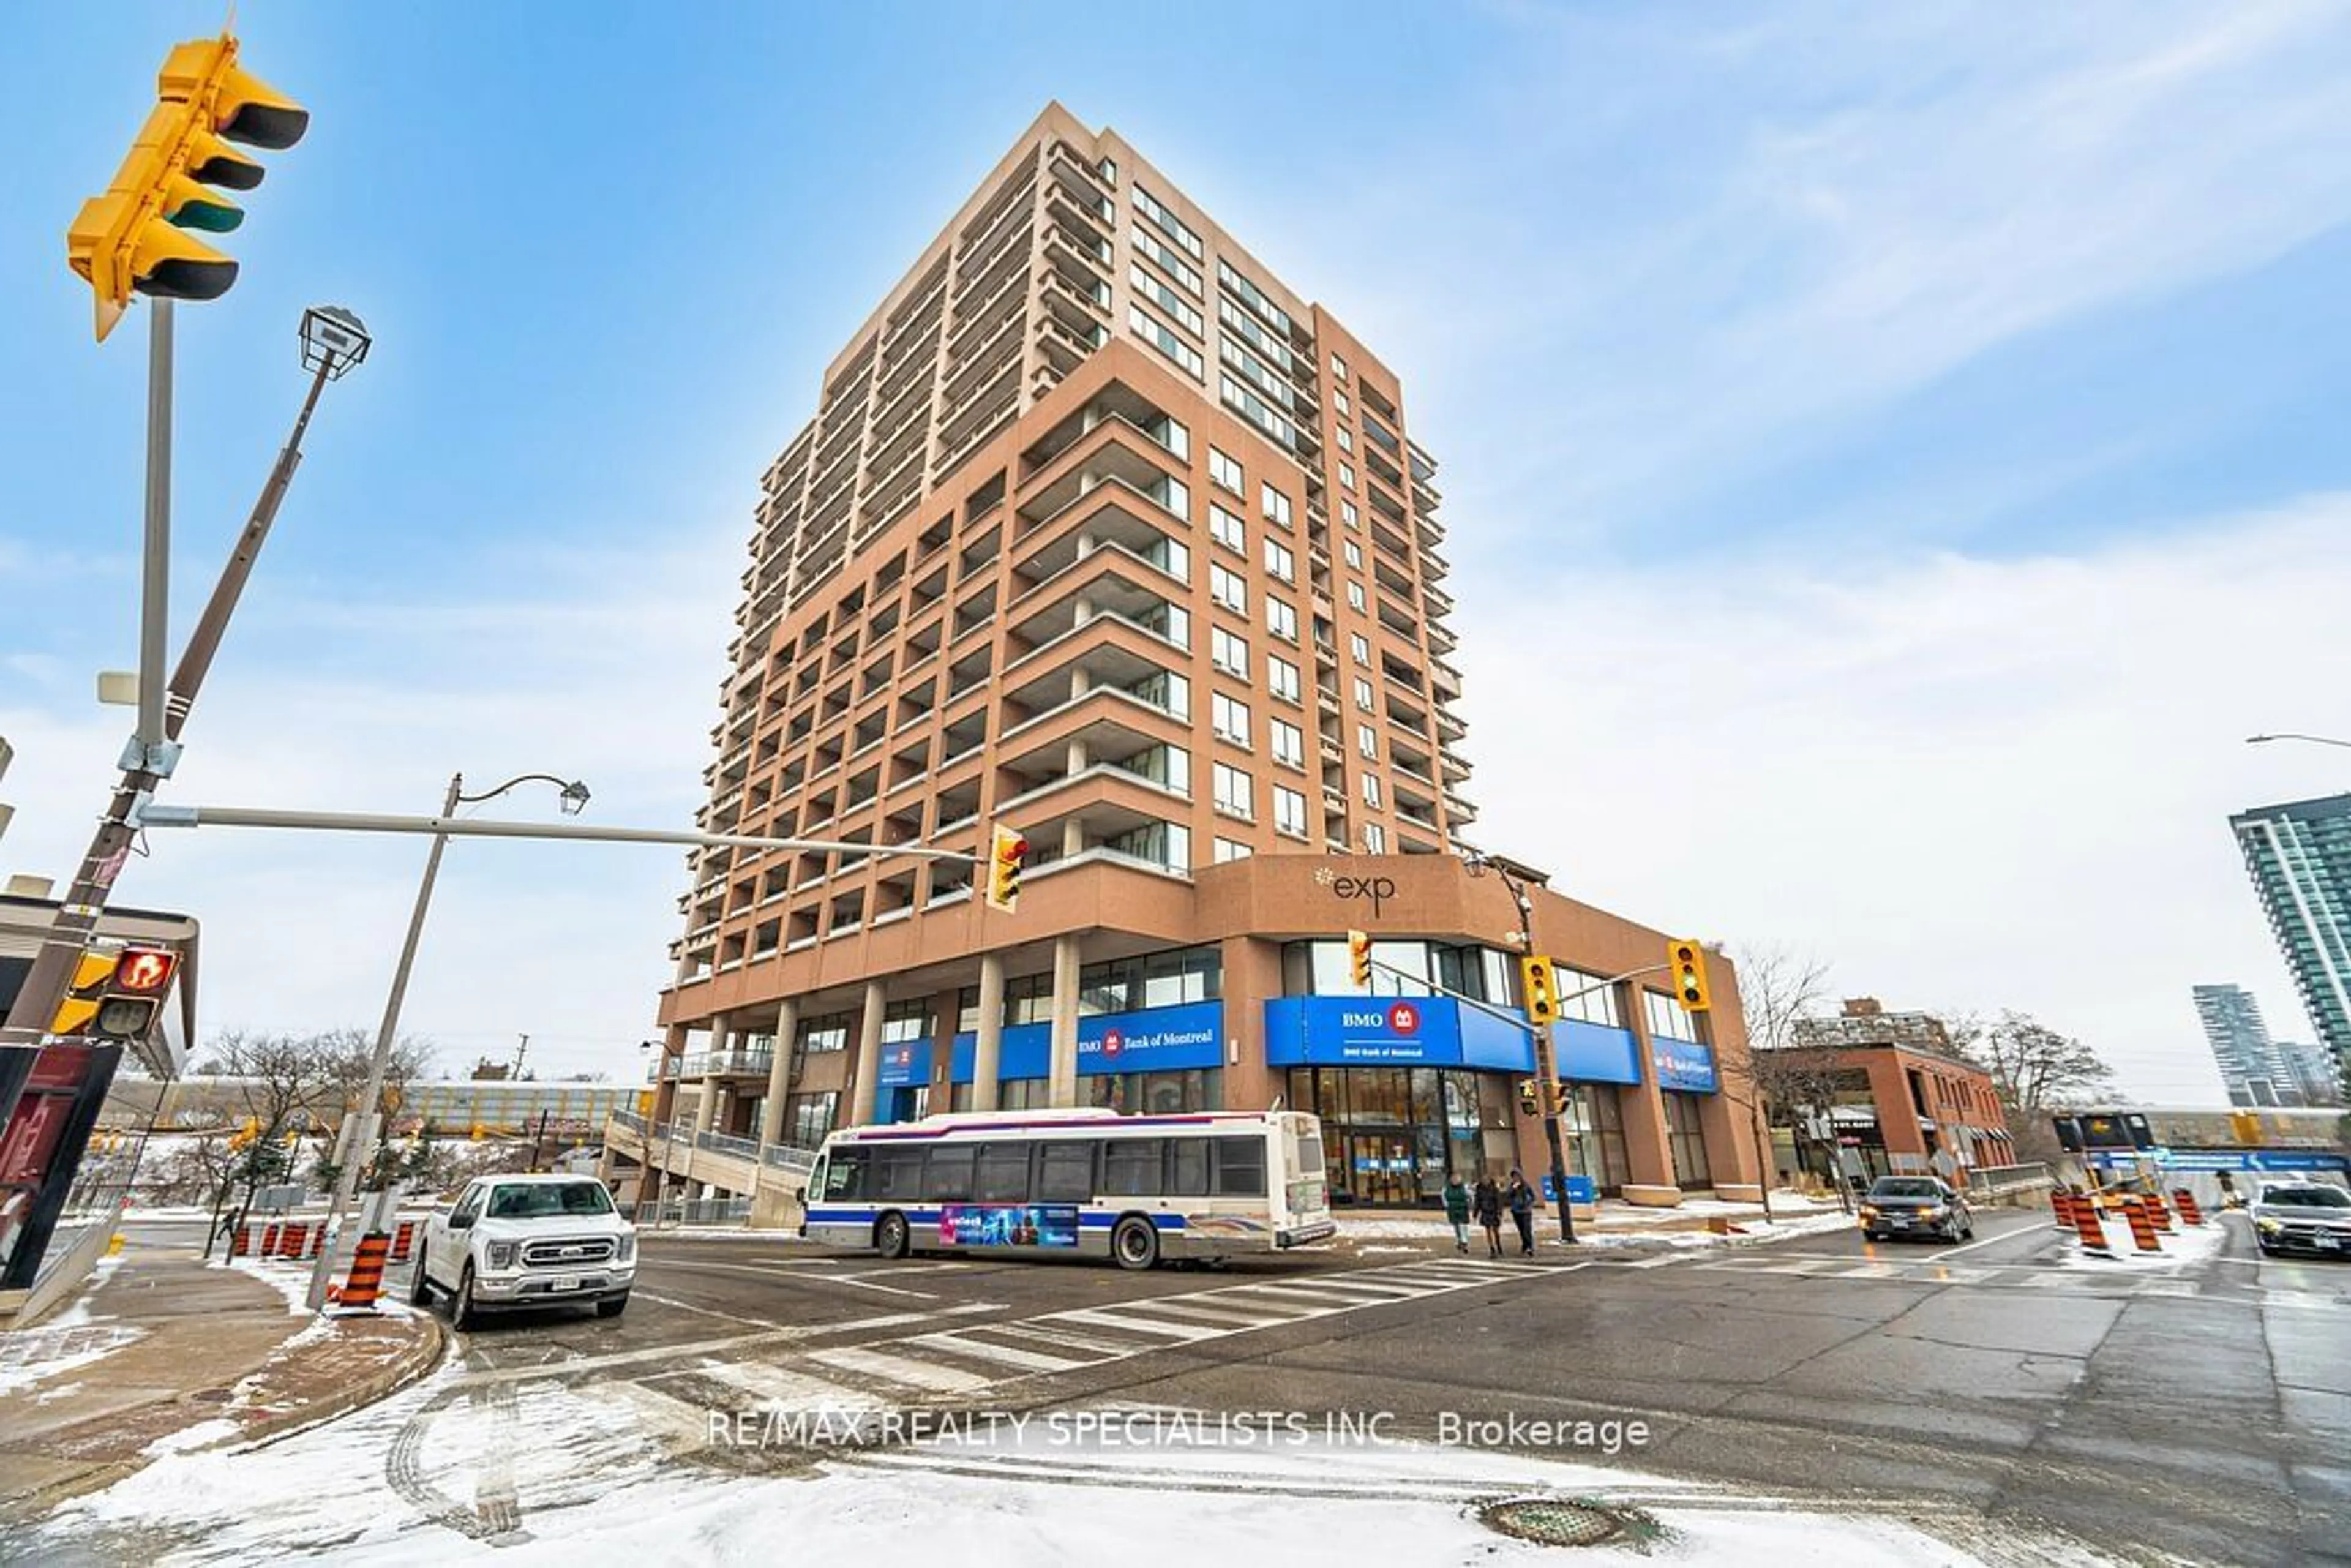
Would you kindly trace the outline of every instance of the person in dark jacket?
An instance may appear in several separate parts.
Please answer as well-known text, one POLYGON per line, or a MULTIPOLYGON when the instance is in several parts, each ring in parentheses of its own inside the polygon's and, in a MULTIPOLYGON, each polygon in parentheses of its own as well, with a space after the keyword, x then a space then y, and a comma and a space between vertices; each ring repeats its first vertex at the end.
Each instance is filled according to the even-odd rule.
POLYGON ((1512 1168, 1506 1200, 1519 1235, 1522 1257, 1533 1257, 1535 1253, 1533 1228, 1534 1193, 1519 1170, 1512 1168))
POLYGON ((1485 1232, 1491 1258, 1503 1257, 1500 1235, 1502 1199, 1500 1187, 1489 1175, 1479 1179, 1472 1194, 1472 1207, 1478 1221, 1485 1232))
POLYGON ((1470 1204, 1469 1194, 1458 1173, 1447 1176, 1441 1197, 1446 1216, 1453 1229, 1458 1252, 1466 1254, 1469 1249, 1468 1228, 1470 1204))

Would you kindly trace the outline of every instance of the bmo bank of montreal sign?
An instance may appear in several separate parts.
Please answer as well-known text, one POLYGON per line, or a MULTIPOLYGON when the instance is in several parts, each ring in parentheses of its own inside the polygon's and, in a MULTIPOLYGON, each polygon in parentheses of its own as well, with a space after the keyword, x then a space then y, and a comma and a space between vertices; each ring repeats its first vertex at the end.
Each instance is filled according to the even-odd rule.
POLYGON ((1270 999, 1265 1005, 1267 1061, 1275 1065, 1385 1066, 1398 1065, 1467 1066, 1524 1071, 1532 1058, 1524 1032, 1463 1010, 1451 998, 1437 997, 1388 998, 1309 996, 1270 999))

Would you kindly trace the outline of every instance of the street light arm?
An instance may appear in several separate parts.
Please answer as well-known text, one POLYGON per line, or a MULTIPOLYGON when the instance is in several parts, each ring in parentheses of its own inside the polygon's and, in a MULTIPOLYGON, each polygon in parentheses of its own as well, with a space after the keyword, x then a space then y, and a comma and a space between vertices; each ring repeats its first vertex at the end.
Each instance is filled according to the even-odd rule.
POLYGON ((584 784, 575 780, 568 780, 548 773, 528 772, 514 777, 490 789, 478 793, 460 793, 455 799, 461 804, 479 803, 491 800, 525 782, 542 781, 555 785, 569 797, 575 795, 584 802, 589 794, 584 784))
POLYGON ((2257 744, 2281 740, 2297 740, 2309 743, 2351 748, 2351 740, 2304 734, 2287 732, 2283 733, 2257 735, 2247 737, 2246 744, 2257 744))

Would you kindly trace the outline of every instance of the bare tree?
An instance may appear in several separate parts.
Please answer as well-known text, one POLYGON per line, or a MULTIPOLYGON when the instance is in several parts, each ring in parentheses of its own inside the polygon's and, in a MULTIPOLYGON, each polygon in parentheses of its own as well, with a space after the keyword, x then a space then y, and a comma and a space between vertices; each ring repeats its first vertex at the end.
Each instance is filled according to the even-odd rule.
MULTIPOLYGON (((1736 967, 1749 1043, 1748 1073, 1756 1105, 1769 1124, 1788 1124, 1800 1155, 1811 1140, 1810 1126, 1834 1102, 1836 1074, 1834 1058, 1827 1053, 1798 1051, 1796 1024, 1824 1010, 1828 964, 1778 946, 1751 946, 1737 951, 1736 967)), ((1842 1203, 1847 1199, 1844 1182, 1834 1181, 1842 1203)), ((1764 1151, 1767 1185, 1771 1176, 1768 1144, 1764 1151)), ((1829 1168, 1835 1173, 1833 1150, 1829 1168)))
POLYGON ((2110 1097, 2116 1092, 2112 1071, 2089 1046, 2019 1012, 2005 1011, 1990 1026, 1970 1015, 1948 1016, 1943 1019, 1953 1052, 1984 1069, 1992 1078, 2021 1159, 2052 1161, 2060 1154, 2051 1118, 2057 1110, 2110 1097))

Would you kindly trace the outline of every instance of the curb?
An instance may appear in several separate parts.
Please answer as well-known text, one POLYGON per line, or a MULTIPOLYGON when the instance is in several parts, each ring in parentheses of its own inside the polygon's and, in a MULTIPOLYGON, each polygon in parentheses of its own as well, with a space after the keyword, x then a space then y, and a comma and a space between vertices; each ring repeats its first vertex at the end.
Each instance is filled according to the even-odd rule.
POLYGON ((439 1362, 447 1346, 448 1335, 436 1317, 420 1312, 414 1320, 426 1328, 406 1353, 371 1376, 298 1409, 277 1413, 246 1427, 216 1446, 258 1447, 338 1417, 393 1395, 428 1373, 439 1362))

